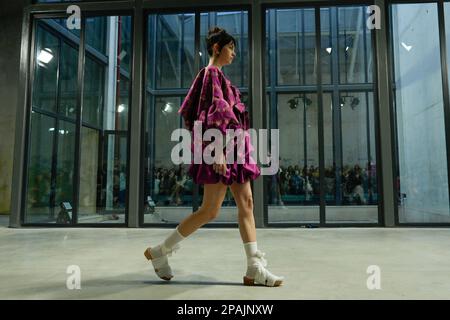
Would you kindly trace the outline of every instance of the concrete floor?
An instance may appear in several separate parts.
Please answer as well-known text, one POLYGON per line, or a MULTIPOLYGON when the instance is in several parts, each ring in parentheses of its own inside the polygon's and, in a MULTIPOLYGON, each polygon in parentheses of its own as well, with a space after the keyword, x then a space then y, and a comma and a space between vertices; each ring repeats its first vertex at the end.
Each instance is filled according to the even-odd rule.
POLYGON ((169 229, 10 229, 3 224, 0 232, 0 299, 178 299, 182 300, 237 299, 411 299, 450 299, 450 229, 356 228, 326 229, 258 229, 258 246, 266 255, 270 269, 273 273, 285 276, 285 284, 279 288, 247 287, 241 285, 245 264, 244 252, 237 229, 201 229, 181 243, 182 248, 169 258, 176 277, 169 282, 160 281, 154 273, 151 264, 144 259, 143 252, 147 246, 157 244, 169 233, 169 229), (66 284, 68 277, 67 268, 72 265, 80 266, 81 273, 81 290, 68 290, 66 284), (381 290, 369 290, 366 283, 369 276, 366 269, 371 265, 379 265, 381 274, 381 290))

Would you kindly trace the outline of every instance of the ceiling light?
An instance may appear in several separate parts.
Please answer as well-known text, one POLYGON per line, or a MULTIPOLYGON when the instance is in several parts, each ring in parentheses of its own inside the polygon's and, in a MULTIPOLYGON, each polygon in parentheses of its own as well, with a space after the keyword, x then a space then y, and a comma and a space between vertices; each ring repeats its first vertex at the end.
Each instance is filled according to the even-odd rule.
POLYGON ((54 57, 52 52, 51 49, 47 48, 43 49, 42 49, 38 55, 37 60, 42 63, 47 64, 54 58, 52 57, 54 57))
POLYGON ((165 104, 163 108, 163 112, 172 112, 173 108, 172 109, 172 104, 169 102, 165 104))

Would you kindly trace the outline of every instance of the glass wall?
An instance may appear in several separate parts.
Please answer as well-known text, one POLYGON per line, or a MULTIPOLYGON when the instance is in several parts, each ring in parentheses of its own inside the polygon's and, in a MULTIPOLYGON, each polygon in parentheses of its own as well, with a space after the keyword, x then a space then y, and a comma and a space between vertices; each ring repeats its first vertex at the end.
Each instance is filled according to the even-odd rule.
POLYGON ((25 223, 55 223, 62 224, 112 222, 125 222, 128 140, 128 117, 130 81, 131 33, 131 16, 87 18, 85 22, 86 44, 84 74, 83 106, 81 114, 80 136, 77 140, 77 128, 78 116, 81 107, 78 103, 78 65, 80 41, 80 30, 68 30, 65 19, 39 19, 35 21, 34 79, 32 90, 32 101, 31 126, 29 141, 25 223), (65 204, 66 211, 62 210, 62 203, 65 204), (79 168, 75 167, 79 159, 79 168), (124 65, 119 64, 124 59, 124 65))
POLYGON ((376 156, 374 87, 373 71, 374 50, 371 30, 367 28, 366 23, 368 16, 365 6, 343 6, 335 7, 321 8, 321 56, 328 56, 322 62, 322 76, 325 84, 329 81, 331 85, 324 87, 323 102, 324 158, 325 162, 324 175, 324 188, 326 208, 326 223, 378 223, 378 197, 376 167, 377 167, 376 156))
MULTIPOLYGON (((445 138, 443 91, 448 89, 442 87, 438 16, 438 7, 436 3, 420 3, 416 4, 394 4, 390 6, 391 22, 391 36, 393 68, 393 91, 394 101, 396 148, 397 152, 396 169, 398 174, 396 183, 398 200, 398 218, 400 223, 435 223, 450 222, 446 143, 445 138)), ((448 23, 450 18, 449 11, 449 4, 445 3, 445 11, 447 46, 449 41, 448 23)))
POLYGON ((81 138, 79 208, 78 223, 92 223, 109 222, 124 223, 127 204, 126 198, 127 188, 128 121, 130 107, 130 59, 132 55, 131 40, 131 16, 110 16, 106 17, 90 17, 86 19, 86 48, 81 138))
MULTIPOLYGON (((34 80, 33 85, 31 122, 29 136, 29 146, 27 186, 25 216, 25 223, 54 223, 63 219, 63 215, 59 217, 59 204, 63 202, 74 203, 74 192, 73 188, 75 165, 75 132, 77 85, 77 72, 79 43, 74 43, 69 40, 68 30, 63 27, 65 20, 41 19, 35 22, 34 80)), ((64 218, 64 223, 72 221, 64 218)))
MULTIPOLYGON (((170 160, 172 149, 179 141, 171 141, 171 134, 175 129, 184 128, 182 118, 177 112, 193 81, 199 71, 194 67, 197 59, 201 68, 209 64, 209 59, 205 39, 211 26, 218 25, 227 30, 237 41, 236 52, 237 57, 231 65, 222 67, 223 72, 243 93, 243 102, 247 104, 248 70, 248 13, 243 11, 226 12, 200 12, 200 51, 197 57, 195 51, 195 14, 189 12, 173 14, 150 14, 147 19, 146 76, 145 137, 144 223, 176 223, 192 212, 195 201, 201 206, 203 195, 203 185, 195 186, 192 179, 188 174, 189 164, 174 165, 170 160), (198 191, 196 200, 194 197, 194 190, 198 191)), ((228 190, 223 204, 224 208, 216 222, 236 222, 236 208, 231 192, 228 190)))
POLYGON ((373 52, 371 33, 366 26, 366 6, 320 7, 320 49, 316 45, 316 17, 314 8, 268 9, 266 13, 266 88, 270 107, 267 113, 267 128, 279 129, 280 139, 280 171, 274 176, 266 176, 265 180, 271 195, 268 200, 269 223, 288 222, 307 224, 330 223, 378 223, 378 208, 376 168, 375 112, 373 100, 374 82, 372 78, 373 52), (318 97, 319 87, 318 68, 316 56, 318 50, 321 66, 322 102, 320 106, 318 97), (320 221, 320 189, 324 190, 326 220, 320 221), (323 154, 325 164, 322 170, 319 164, 319 156, 323 154), (323 134, 324 140, 323 150, 319 145, 319 137, 323 134), (324 186, 320 185, 321 174, 324 178, 324 186), (322 112, 323 122, 318 122, 322 112))

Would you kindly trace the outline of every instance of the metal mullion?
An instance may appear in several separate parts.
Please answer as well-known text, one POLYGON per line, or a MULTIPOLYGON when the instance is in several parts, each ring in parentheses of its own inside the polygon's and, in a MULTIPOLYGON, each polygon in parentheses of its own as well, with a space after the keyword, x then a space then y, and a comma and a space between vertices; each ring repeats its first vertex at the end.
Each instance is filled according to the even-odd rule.
POLYGON ((82 127, 86 127, 86 128, 98 131, 105 131, 100 127, 98 127, 87 122, 84 122, 82 119, 82 127))
MULTIPOLYGON (((278 105, 277 101, 278 97, 278 93, 276 90, 276 86, 278 82, 277 64, 278 54, 277 21, 277 13, 276 9, 271 12, 270 16, 269 27, 269 40, 271 43, 271 47, 273 51, 273 54, 268 56, 270 60, 269 66, 270 82, 269 84, 270 88, 270 92, 269 96, 271 104, 271 112, 270 129, 274 128, 278 129, 278 105)), ((270 140, 270 134, 269 137, 270 140)))
POLYGON ((287 85, 289 86, 280 85, 276 86, 274 82, 274 85, 268 88, 270 89, 273 88, 273 90, 279 93, 300 93, 311 92, 315 92, 317 85, 287 85))
MULTIPOLYGON (((367 187, 369 192, 371 185, 371 173, 370 168, 371 168, 370 164, 371 154, 371 148, 370 139, 371 135, 370 128, 370 117, 369 98, 369 94, 367 91, 364 96, 365 97, 366 107, 366 133, 367 141, 366 139, 367 147, 367 161, 366 165, 369 165, 366 172, 370 173, 368 175, 367 187)), ((372 203, 372 194, 370 194, 369 197, 369 203, 372 203)))
POLYGON ((387 0, 374 0, 377 5, 384 5, 385 14, 381 22, 385 21, 383 31, 374 32, 376 37, 379 37, 376 42, 376 79, 377 93, 376 97, 378 110, 376 114, 378 121, 377 125, 378 129, 377 158, 378 163, 381 167, 381 171, 377 169, 378 199, 381 203, 380 208, 381 223, 385 226, 398 226, 398 203, 396 193, 396 175, 398 172, 398 153, 396 128, 397 124, 395 110, 395 85, 394 81, 393 56, 391 21, 391 7, 387 0), (387 102, 388 111, 386 113, 382 108, 382 102, 387 102), (386 124, 389 128, 389 139, 386 138, 386 124), (382 69, 383 61, 386 66, 385 70, 382 69), (390 144, 390 146, 385 148, 384 144, 390 144), (388 81, 380 81, 381 77, 388 81), (388 174, 384 174, 387 170, 388 174), (385 176, 389 176, 388 180, 385 176))
MULTIPOLYGON (((146 186, 144 186, 146 182, 144 177, 151 177, 152 181, 149 192, 153 192, 153 159, 150 161, 147 160, 153 153, 152 149, 153 143, 149 143, 153 136, 148 129, 153 129, 151 113, 152 110, 149 110, 149 105, 153 105, 153 97, 147 95, 150 91, 152 82, 154 84, 156 80, 154 73, 155 61, 153 61, 152 68, 152 81, 148 81, 149 77, 149 59, 148 54, 151 49, 152 51, 151 56, 155 57, 156 55, 154 47, 150 48, 150 44, 155 42, 153 40, 156 33, 155 29, 156 19, 154 14, 150 20, 150 13, 145 10, 144 9, 142 18, 143 22, 143 54, 142 68, 143 76, 142 82, 145 89, 142 98, 142 109, 143 119, 141 135, 141 156, 140 166, 143 173, 142 182, 140 186, 140 194, 145 195, 146 186), (150 22, 152 23, 151 28, 152 32, 149 33, 150 26, 150 22), (149 165, 145 165, 146 160, 149 165)), ((143 209, 139 214, 138 221, 138 226, 143 226, 145 222, 145 213, 143 209)))
MULTIPOLYGON (((375 152, 374 158, 376 165, 375 175, 377 190, 376 189, 377 195, 378 221, 378 226, 384 226, 383 203, 383 196, 379 191, 382 184, 381 172, 378 168, 379 164, 381 164, 380 128, 379 124, 380 120, 378 109, 379 103, 378 94, 379 90, 378 71, 378 65, 377 38, 378 36, 374 29, 371 30, 371 42, 373 55, 372 79, 373 91, 373 110, 372 108, 373 116, 375 152)), ((373 202, 373 195, 375 190, 370 181, 370 185, 372 188, 372 196, 371 198, 373 202)), ((376 5, 376 0, 374 0, 372 4, 376 5)))
MULTIPOLYGON (((194 43, 195 41, 194 48, 195 46, 194 62, 195 70, 198 70, 200 67, 200 54, 199 56, 200 48, 200 38, 201 28, 200 30, 201 22, 201 12, 198 10, 195 11, 194 34, 194 43)), ((199 185, 194 182, 193 185, 193 192, 192 196, 193 202, 192 204, 194 212, 198 210, 199 206, 199 185)))
POLYGON ((306 105, 305 98, 306 100, 306 95, 307 94, 303 93, 303 136, 304 154, 304 166, 307 166, 307 162, 308 158, 307 157, 307 140, 308 142, 307 135, 307 126, 306 115, 307 117, 306 110, 306 105))
MULTIPOLYGON (((258 8, 255 8, 255 10, 260 10, 261 18, 260 30, 263 36, 261 38, 261 64, 263 67, 261 70, 261 74, 262 92, 261 96, 262 116, 263 121, 262 124, 262 129, 271 129, 270 118, 271 120, 271 114, 267 115, 268 111, 271 112, 271 109, 268 110, 267 101, 267 97, 266 76, 267 76, 265 67, 266 63, 266 59, 267 46, 269 45, 266 40, 267 20, 267 15, 270 15, 270 12, 266 13, 266 9, 264 5, 262 5, 258 8)), ((265 195, 262 198, 263 205, 262 216, 263 223, 266 227, 268 224, 268 199, 265 195)), ((270 134, 269 136, 269 146, 270 144, 270 134)), ((269 29, 269 35, 270 33, 270 27, 269 29)))
MULTIPOLYGON (((276 9, 272 10, 269 10, 269 35, 270 47, 273 51, 272 55, 269 54, 269 61, 270 59, 269 68, 269 83, 270 89, 269 93, 270 105, 270 118, 269 129, 272 130, 274 129, 279 130, 278 121, 278 92, 276 88, 278 81, 277 65, 278 53, 277 21, 278 17, 277 10, 276 9)), ((267 209, 267 213, 266 224, 269 224, 270 222, 268 218, 268 208, 266 205, 267 209)), ((269 135, 269 140, 272 148, 272 144, 271 135, 269 135)))
POLYGON ((126 223, 128 227, 139 227, 139 217, 143 207, 142 195, 143 193, 143 177, 141 173, 143 166, 143 122, 143 103, 145 99, 142 92, 144 87, 144 73, 142 69, 145 65, 143 57, 143 46, 146 33, 143 30, 145 25, 142 4, 142 0, 136 0, 133 14, 132 35, 133 33, 132 43, 133 53, 131 70, 132 68, 131 95, 130 101, 131 103, 131 114, 129 114, 128 125, 127 160, 127 166, 128 174, 127 181, 128 191, 126 195, 126 200, 127 204, 125 212, 126 216, 126 223))
POLYGON ((82 123, 83 105, 84 83, 85 57, 85 25, 86 19, 82 14, 81 18, 80 41, 78 58, 77 97, 76 131, 75 142, 75 164, 73 180, 73 200, 74 202, 73 209, 72 225, 78 224, 79 202, 80 176, 81 152, 81 135, 82 123))
POLYGON ((318 126, 319 160, 319 174, 320 196, 319 219, 319 226, 323 227, 326 223, 325 208, 326 203, 325 202, 324 185, 325 187, 324 172, 325 162, 324 153, 324 125, 323 102, 322 74, 321 61, 321 7, 316 5, 315 10, 316 53, 317 69, 317 77, 316 84, 317 82, 318 114, 318 126))
MULTIPOLYGON (((256 108, 255 105, 262 106, 265 100, 265 94, 264 90, 265 86, 264 79, 262 75, 265 70, 263 63, 265 54, 263 50, 264 37, 259 35, 255 35, 255 31, 260 30, 265 36, 265 30, 263 29, 265 16, 265 11, 259 3, 254 2, 250 5, 242 6, 241 9, 247 11, 247 25, 248 29, 247 38, 248 53, 247 58, 249 63, 248 74, 248 91, 249 111, 253 116, 251 126, 259 128, 259 130, 264 128, 265 108, 256 108), (257 72, 261 77, 255 77, 257 72)), ((255 194, 255 200, 254 207, 257 213, 255 216, 255 227, 260 228, 266 226, 267 208, 265 204, 266 186, 264 177, 258 180, 251 181, 251 185, 252 193, 255 194)), ((241 27, 243 28, 243 23, 241 27)))
POLYGON ((449 198, 450 200, 450 132, 450 102, 449 87, 448 70, 447 51, 447 47, 445 29, 445 19, 444 4, 442 0, 438 1, 438 12, 439 34, 440 45, 441 67, 442 80, 443 92, 443 100, 445 135, 446 140, 447 172, 449 198))
MULTIPOLYGON (((391 13, 391 5, 388 0, 385 0, 386 38, 388 68, 388 72, 389 84, 388 82, 390 96, 389 103, 389 112, 391 120, 391 129, 390 127, 392 142, 391 150, 393 157, 391 183, 393 191, 392 198, 393 196, 394 221, 393 225, 399 226, 398 205, 398 194, 400 190, 396 186, 397 177, 399 174, 399 163, 397 134, 396 95, 395 72, 393 64, 394 62, 393 35, 393 30, 391 26, 392 17, 391 13)), ((385 216, 386 208, 386 200, 384 200, 382 204, 384 213, 383 218, 385 227, 387 223, 385 216)), ((381 184, 383 196, 381 196, 385 199, 385 190, 383 184, 381 184)), ((381 136, 381 129, 380 134, 381 136)))
POLYGON ((46 3, 34 4, 30 7, 31 13, 66 13, 67 9, 70 5, 75 5, 79 7, 82 12, 92 11, 93 12, 107 12, 123 10, 131 10, 134 6, 135 1, 94 1, 92 2, 58 3, 46 3), (106 5, 108 6, 108 10, 104 10, 106 5))
POLYGON ((62 62, 62 47, 64 42, 62 38, 57 37, 58 43, 59 43, 58 50, 58 64, 56 77, 56 87, 55 108, 55 113, 57 118, 59 114, 60 115, 65 115, 61 113, 60 112, 60 106, 59 108, 60 100, 60 89, 61 91, 60 85, 61 85, 60 81, 60 77, 61 71, 60 73, 62 62))
MULTIPOLYGON (((305 26, 306 24, 305 19, 306 21, 305 13, 305 9, 306 9, 305 7, 302 11, 302 47, 304 51, 306 50, 305 37, 305 26)), ((302 58, 302 71, 303 85, 306 85, 306 58, 304 53, 303 51, 302 58)))
POLYGON ((335 185, 335 205, 341 204, 341 181, 342 159, 342 150, 340 132, 341 125, 340 120, 341 107, 340 104, 340 93, 339 89, 344 89, 344 87, 339 85, 340 79, 338 48, 339 48, 338 39, 339 33, 337 20, 338 10, 336 7, 329 7, 329 14, 330 31, 331 43, 331 83, 329 87, 331 94, 331 100, 334 107, 331 114, 332 136, 332 144, 333 162, 335 165, 333 175, 334 173, 335 185))
POLYGON ((76 124, 76 120, 72 118, 66 116, 62 114, 57 113, 48 111, 48 110, 43 109, 39 108, 33 107, 30 109, 34 112, 48 116, 56 119, 59 121, 63 121, 68 122, 74 124, 76 124))
POLYGON ((339 42, 338 44, 339 33, 338 14, 339 12, 337 7, 330 7, 330 24, 332 47, 337 49, 331 51, 331 61, 332 81, 330 86, 331 92, 331 97, 334 107, 332 111, 332 133, 333 157, 335 165, 335 169, 334 173, 335 177, 335 201, 336 205, 341 205, 342 199, 342 194, 341 181, 343 160, 342 143, 342 138, 341 109, 340 102, 341 90, 345 90, 352 87, 349 84, 341 85, 340 78, 339 51, 339 42))
MULTIPOLYGON (((151 103, 144 106, 149 109, 148 116, 149 114, 149 135, 148 137, 151 142, 150 146, 149 155, 151 157, 150 174, 153 179, 153 173, 155 166, 155 157, 156 159, 155 150, 155 146, 156 118, 154 113, 155 111, 155 107, 156 99, 155 95, 150 95, 151 103), (150 105, 152 107, 150 110, 150 105)), ((153 87, 156 88, 156 62, 157 50, 156 46, 157 40, 157 33, 156 33, 158 21, 157 19, 157 15, 154 15, 152 28, 153 32, 152 31, 153 36, 151 44, 155 44, 152 48, 152 55, 154 59, 152 68, 152 72, 151 77, 152 77, 153 87)), ((149 47, 148 41, 146 46, 149 47)), ((151 184, 154 185, 154 183, 151 184)))
MULTIPOLYGON (((244 21, 245 23, 244 14, 242 10, 241 12, 241 23, 240 34, 242 41, 243 44, 244 40, 243 42, 244 33, 244 21)), ((244 82, 244 74, 242 71, 241 75, 241 79, 240 84, 245 87, 244 82)), ((244 61, 245 60, 241 59, 240 66, 240 70, 244 70, 244 61)), ((249 53, 250 52, 249 47, 248 48, 247 52, 249 53)), ((249 35, 247 40, 251 37, 249 35)), ((248 12, 247 15, 249 16, 248 12)), ((241 52, 243 51, 242 49, 241 52)), ((248 88, 248 85, 247 86, 248 88)))
MULTIPOLYGON (((182 20, 181 27, 181 38, 180 36, 181 42, 181 48, 179 56, 180 77, 179 86, 181 88, 183 88, 183 76, 184 72, 183 67, 183 60, 185 39, 185 35, 184 31, 185 31, 184 25, 185 19, 185 13, 181 13, 182 20)), ((179 119, 180 122, 182 120, 180 116, 179 119)))
MULTIPOLYGON (((367 65, 368 67, 367 50, 367 41, 366 37, 367 33, 367 26, 365 25, 366 21, 363 19, 362 18, 362 23, 363 25, 361 26, 363 30, 363 37, 364 55, 364 67, 365 65, 364 71, 365 83, 368 83, 368 70, 367 65)), ((360 7, 363 12, 363 17, 365 12, 364 7, 360 7)))
MULTIPOLYGON (((151 194, 153 190, 153 158, 146 167, 145 162, 147 158, 153 155, 152 146, 153 148, 153 143, 148 143, 153 136, 148 129, 154 128, 153 127, 152 123, 151 110, 149 110, 149 105, 153 105, 154 101, 152 96, 148 97, 149 89, 152 83, 148 83, 149 75, 148 69, 149 63, 148 53, 152 49, 152 56, 155 57, 155 47, 150 48, 149 44, 154 43, 155 27, 156 19, 152 18, 150 21, 150 13, 144 10, 143 15, 143 36, 144 34, 143 42, 143 56, 144 58, 142 63, 143 81, 144 92, 142 96, 142 109, 143 119, 141 137, 141 159, 140 166, 143 173, 142 183, 140 186, 140 193, 145 196, 146 185, 145 177, 151 177, 152 183, 150 184, 149 193, 151 194), (149 35, 150 22, 154 23, 151 27, 152 32, 149 35), (150 42, 148 40, 150 35, 150 42)), ((139 214, 138 221, 138 225, 141 226, 145 224, 145 213, 143 209, 139 214)), ((154 70, 155 62, 152 65, 152 81, 155 81, 154 70)))
POLYGON ((58 62, 56 78, 56 82, 55 111, 56 117, 54 117, 55 123, 54 125, 55 127, 53 139, 52 153, 51 176, 50 184, 51 186, 51 192, 49 200, 50 212, 51 217, 54 218, 55 203, 56 195, 56 187, 57 165, 58 155, 59 133, 60 121, 64 121, 57 116, 60 115, 59 109, 60 101, 60 89, 61 84, 60 79, 62 63, 62 51, 63 39, 58 37, 58 62))

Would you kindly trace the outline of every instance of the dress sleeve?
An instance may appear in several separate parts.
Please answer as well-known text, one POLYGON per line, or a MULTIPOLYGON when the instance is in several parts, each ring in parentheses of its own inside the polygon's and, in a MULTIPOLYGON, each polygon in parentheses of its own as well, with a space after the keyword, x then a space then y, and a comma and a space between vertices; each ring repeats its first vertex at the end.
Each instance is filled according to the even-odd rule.
POLYGON ((206 120, 206 125, 207 129, 212 128, 220 129, 219 130, 225 137, 227 128, 233 128, 234 125, 239 125, 239 122, 233 110, 233 106, 224 98, 223 89, 227 89, 225 81, 222 81, 222 77, 219 73, 215 68, 208 68, 209 81, 210 80, 212 89, 211 94, 211 103, 207 111, 206 120), (224 83, 225 88, 223 88, 222 83, 224 83))

